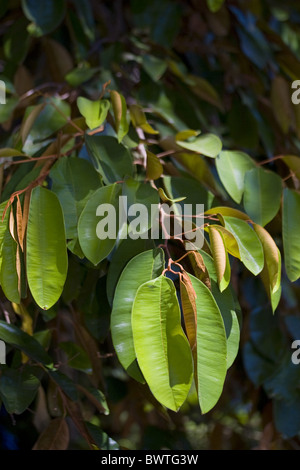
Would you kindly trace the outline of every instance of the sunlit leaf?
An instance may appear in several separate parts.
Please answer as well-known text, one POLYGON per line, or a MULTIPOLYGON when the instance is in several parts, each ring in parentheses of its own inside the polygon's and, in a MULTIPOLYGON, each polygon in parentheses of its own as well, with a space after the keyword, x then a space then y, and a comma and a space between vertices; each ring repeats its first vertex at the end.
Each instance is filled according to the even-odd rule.
POLYGON ((85 118, 87 125, 90 129, 94 129, 100 126, 105 120, 110 107, 110 104, 108 100, 102 100, 92 101, 84 97, 77 97, 77 105, 79 110, 81 114, 85 118))
POLYGON ((216 135, 212 134, 204 134, 198 137, 197 137, 192 141, 181 141, 177 140, 177 144, 182 147, 188 150, 199 153, 208 157, 215 158, 220 152, 222 148, 222 143, 220 139, 216 135))
POLYGON ((244 180, 246 172, 251 169, 255 167, 254 161, 249 157, 246 153, 238 151, 222 151, 218 156, 216 160, 216 166, 220 179, 228 193, 232 198, 236 202, 240 204, 244 190, 244 180))
POLYGON ((246 221, 242 220, 234 217, 224 216, 225 228, 229 230, 234 236, 237 242, 239 249, 240 254, 240 258, 244 265, 255 275, 259 274, 262 270, 264 266, 264 257, 263 248, 261 243, 258 237, 254 231, 246 221))
POLYGON ((209 289, 200 281, 193 276, 189 274, 196 296, 197 322, 197 383, 199 402, 202 414, 206 413, 214 407, 220 397, 222 392, 227 369, 227 352, 226 335, 223 320, 217 304, 209 289))
POLYGON ((149 387, 153 394, 160 403, 172 410, 177 411, 185 401, 189 392, 193 376, 192 369, 192 358, 189 344, 181 328, 180 311, 175 288, 171 280, 162 275, 155 279, 142 284, 138 289, 132 309, 132 326, 134 345, 138 363, 149 387))
POLYGON ((68 265, 66 241, 64 222, 61 206, 56 195, 47 189, 38 186, 32 190, 31 196, 27 232, 26 250, 27 254, 26 265, 28 282, 30 290, 37 304, 43 309, 48 309, 55 304, 61 295, 66 278, 68 265))
POLYGON ((253 221, 260 225, 264 226, 270 222, 277 214, 280 208, 282 192, 282 181, 280 177, 273 172, 267 171, 261 168, 257 167, 246 172, 245 177, 243 201, 244 207, 246 212, 253 221))
POLYGON ((300 276, 300 252, 299 248, 300 244, 300 218, 296 216, 298 215, 300 210, 300 194, 293 190, 286 188, 283 193, 283 213, 282 224, 283 242, 285 266, 288 278, 293 282, 297 280, 300 276))
POLYGON ((96 265, 109 255, 115 245, 118 231, 119 196, 121 191, 121 185, 113 184, 98 189, 89 199, 80 216, 78 224, 78 230, 79 242, 82 250, 87 259, 96 265), (101 210, 99 214, 99 207, 101 210))
POLYGON ((111 330, 113 343, 119 359, 121 363, 128 373, 138 380, 143 381, 142 375, 138 368, 136 361, 136 354, 133 341, 131 312, 133 304, 138 288, 144 283, 159 276, 164 268, 164 258, 162 250, 149 250, 139 254, 130 260, 121 274, 115 292, 111 317, 111 330))

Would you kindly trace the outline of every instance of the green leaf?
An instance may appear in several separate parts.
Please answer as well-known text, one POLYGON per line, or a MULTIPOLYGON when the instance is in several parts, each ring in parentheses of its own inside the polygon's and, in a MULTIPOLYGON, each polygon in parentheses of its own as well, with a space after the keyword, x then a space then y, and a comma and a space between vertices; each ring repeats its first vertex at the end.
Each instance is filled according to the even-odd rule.
POLYGON ((220 10, 224 2, 224 0, 206 0, 207 5, 211 12, 215 13, 220 10))
MULTIPOLYGON (((205 188, 200 182, 192 178, 187 177, 175 176, 165 176, 163 180, 164 185, 167 193, 169 197, 172 201, 179 202, 184 200, 183 204, 193 204, 193 214, 196 209, 196 204, 204 204, 204 210, 208 209, 211 205, 214 197, 212 193, 205 188)), ((184 209, 184 205, 182 205, 182 209, 184 209)))
POLYGON ((244 189, 243 204, 246 212, 254 222, 262 226, 264 226, 270 222, 276 215, 280 208, 282 192, 282 178, 273 172, 267 171, 262 168, 256 167, 246 172, 244 184, 244 189))
POLYGON ((35 106, 28 107, 25 112, 21 128, 21 133, 24 144, 22 150, 25 153, 31 156, 52 141, 51 136, 54 134, 66 124, 70 116, 70 105, 66 102, 58 98, 48 98, 41 103, 35 106))
POLYGON ((5 367, 1 372, 0 389, 0 396, 6 409, 9 414, 22 414, 27 409, 34 399, 40 384, 39 379, 27 368, 18 370, 16 369, 10 369, 5 367))
POLYGON ((87 149, 97 169, 103 177, 104 184, 110 184, 124 179, 125 176, 133 176, 134 171, 133 166, 133 162, 131 154, 127 148, 116 140, 115 137, 103 135, 90 135, 86 134, 86 143, 87 149))
POLYGON ((110 102, 107 100, 102 100, 92 101, 84 97, 77 97, 77 105, 81 115, 85 118, 87 126, 91 129, 94 129, 100 126, 105 120, 107 116, 110 106, 110 102))
POLYGON ((300 181, 300 159, 298 156, 292 155, 286 155, 282 157, 282 159, 284 162, 290 169, 300 181))
POLYGON ((204 213, 207 215, 216 215, 220 214, 222 216, 228 216, 238 218, 245 221, 249 220, 249 219, 248 215, 240 211, 240 210, 229 207, 225 207, 221 206, 219 207, 214 207, 210 209, 209 209, 204 213))
POLYGON ((52 31, 59 26, 62 21, 65 14, 66 4, 64 0, 46 0, 42 2, 35 0, 22 0, 22 5, 23 11, 25 15, 29 20, 33 22, 30 31, 36 36, 40 36, 48 33, 52 31))
POLYGON ((120 450, 120 448, 116 441, 115 441, 111 438, 98 426, 89 422, 86 422, 85 424, 88 431, 91 436, 99 449, 102 450, 120 450))
POLYGON ((76 385, 69 377, 58 370, 49 370, 48 373, 51 378, 63 391, 72 401, 76 402, 78 399, 78 391, 76 385))
POLYGON ((226 334, 227 346, 227 368, 229 368, 233 363, 239 351, 240 333, 240 324, 241 320, 240 313, 240 307, 237 299, 232 287, 230 285, 221 293, 217 283, 217 275, 212 257, 205 252, 201 251, 205 264, 209 273, 211 284, 211 291, 216 302, 220 310, 223 320, 226 334))
POLYGON ((132 123, 135 128, 140 128, 145 132, 149 134, 158 134, 158 131, 152 128, 152 127, 148 122, 145 114, 143 110, 139 105, 133 104, 132 104, 129 109, 130 109, 130 115, 132 123))
POLYGON ((68 360, 68 366, 74 369, 79 370, 88 374, 92 373, 92 366, 88 356, 86 352, 77 344, 73 342, 69 341, 59 342, 59 347, 66 353, 68 360))
POLYGON ((128 133, 129 127, 129 123, 127 119, 127 109, 126 102, 124 96, 120 94, 113 89, 110 93, 115 122, 116 130, 119 143, 121 142, 124 136, 128 133))
POLYGON ((140 286, 137 292, 132 309, 132 327, 135 351, 140 368, 150 389, 155 397, 161 404, 174 411, 178 410, 186 399, 190 389, 193 376, 192 356, 188 341, 182 330, 180 311, 174 284, 171 280, 161 275, 157 278, 147 282, 140 286))
POLYGON ((17 270, 16 259, 17 249, 17 243, 12 237, 9 230, 5 232, 1 249, 1 260, 0 283, 4 293, 8 300, 15 303, 20 304, 19 280, 17 270))
POLYGON ((196 296, 197 322, 197 381, 198 395, 200 407, 203 414, 211 410, 217 402, 222 392, 227 370, 227 349, 226 334, 221 313, 215 300, 211 292, 203 283, 193 276, 189 274, 196 296))
POLYGON ((156 155, 148 151, 147 152, 147 166, 146 175, 148 180, 155 180, 159 178, 163 173, 164 169, 162 164, 159 159, 156 155))
POLYGON ((208 8, 210 9, 210 11, 214 13, 218 11, 222 6, 224 2, 224 0, 206 0, 208 8))
POLYGON ((56 303, 62 293, 67 274, 68 264, 66 241, 64 222, 61 206, 56 195, 47 189, 38 186, 32 190, 30 203, 27 230, 27 245, 26 250, 27 256, 26 261, 28 284, 34 299, 39 306, 43 309, 48 309, 56 303))
POLYGON ((167 68, 167 64, 166 60, 163 60, 155 56, 147 54, 142 55, 142 64, 144 69, 155 82, 160 80, 160 79, 164 74, 167 68))
POLYGON ((94 17, 92 5, 88 2, 83 2, 80 0, 73 0, 76 9, 76 13, 82 26, 84 32, 87 37, 90 41, 94 41, 96 32, 95 29, 95 19, 94 17))
POLYGON ((107 297, 110 304, 112 305, 115 288, 121 273, 124 268, 130 259, 142 252, 146 251, 154 247, 154 241, 146 239, 139 238, 135 240, 128 238, 121 240, 119 244, 114 252, 108 269, 107 278, 107 285, 106 289, 107 293, 107 297))
POLYGON ((297 192, 288 188, 285 188, 283 194, 283 207, 282 226, 283 242, 285 265, 287 275, 291 282, 296 281, 300 276, 300 220, 299 216, 300 206, 300 194, 297 192))
POLYGON ((82 250, 87 259, 95 265, 107 257, 112 250, 116 242, 118 231, 119 196, 121 191, 121 186, 117 184, 113 184, 99 189, 91 196, 81 214, 78 223, 78 230, 79 242, 82 250), (97 214, 100 207, 107 209, 101 214, 97 214), (101 215, 101 219, 99 221, 99 215, 101 215), (107 238, 103 237, 107 234, 107 238), (104 217, 107 212, 108 215, 104 217))
POLYGON ((159 204, 160 200, 158 191, 152 187, 149 183, 145 183, 139 182, 132 178, 126 178, 122 187, 122 195, 127 197, 127 204, 126 211, 128 214, 128 218, 129 224, 128 231, 131 237, 140 238, 141 234, 145 234, 151 227, 156 217, 158 217, 159 204))
POLYGON ((246 172, 254 168, 255 166, 254 162, 246 153, 238 151, 222 151, 218 156, 216 160, 216 168, 221 181, 226 190, 233 200, 237 203, 241 202, 244 189, 244 180, 246 172))
POLYGON ((216 135, 212 134, 205 134, 195 138, 193 141, 177 141, 176 143, 180 146, 191 151, 207 156, 207 157, 216 158, 219 153, 221 152, 222 148, 222 143, 220 139, 216 135))
POLYGON ((19 349, 32 359, 38 362, 48 366, 52 366, 52 360, 42 347, 38 341, 31 336, 21 330, 16 326, 5 322, 0 320, 0 339, 9 344, 19 349))
POLYGON ((88 161, 81 158, 73 157, 62 157, 53 166, 49 175, 52 181, 52 185, 51 189, 57 196, 61 204, 63 210, 64 216, 66 235, 67 239, 77 238, 77 224, 82 211, 93 192, 102 186, 99 174, 88 161))
POLYGON ((4 52, 6 57, 15 64, 21 64, 24 60, 28 52, 29 47, 30 43, 30 38, 27 29, 28 22, 26 18, 22 17, 14 21, 14 22, 10 28, 8 28, 7 32, 4 36, 3 40, 4 44, 4 52))
POLYGON ((248 223, 243 220, 232 217, 224 216, 225 228, 229 230, 234 236, 237 242, 239 249, 240 254, 240 258, 243 263, 254 275, 258 275, 262 270, 264 266, 264 254, 262 245, 258 237, 255 232, 248 223))
POLYGON ((231 286, 228 286, 225 290, 221 292, 216 283, 213 281, 211 282, 212 292, 213 296, 220 310, 223 320, 226 334, 227 348, 227 369, 232 365, 239 351, 240 337, 240 327, 238 314, 240 313, 239 308, 235 300, 232 290, 231 286))
POLYGON ((232 286, 230 285, 221 293, 217 283, 217 275, 212 257, 205 252, 200 251, 201 255, 202 255, 210 277, 212 294, 219 307, 223 320, 226 333, 227 345, 227 368, 229 368, 233 363, 238 353, 240 337, 240 324, 242 320, 241 315, 240 306, 232 286))
POLYGON ((136 361, 136 355, 134 347, 131 320, 131 315, 133 303, 138 289, 144 283, 159 276, 164 268, 164 255, 162 249, 156 250, 149 250, 139 254, 133 258, 128 262, 119 279, 115 293, 111 317, 111 331, 113 344, 121 364, 127 371, 131 375, 137 380, 144 381, 136 361))

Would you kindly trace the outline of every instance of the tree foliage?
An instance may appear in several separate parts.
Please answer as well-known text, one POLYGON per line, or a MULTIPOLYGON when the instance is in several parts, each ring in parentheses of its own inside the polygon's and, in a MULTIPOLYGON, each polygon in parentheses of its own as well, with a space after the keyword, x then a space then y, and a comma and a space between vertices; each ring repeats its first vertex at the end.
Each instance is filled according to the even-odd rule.
POLYGON ((299 50, 299 7, 296 2, 246 1, 161 1, 100 2, 15 0, 0 3, 2 45, 0 78, 6 86, 6 103, 0 105, 1 142, 0 155, 0 270, 1 302, 0 339, 7 344, 7 364, 0 366, 0 396, 4 421, 10 413, 29 432, 27 437, 10 425, 0 429, 3 445, 10 434, 17 446, 38 449, 96 448, 100 449, 131 448, 292 448, 299 443, 299 366, 291 361, 291 342, 300 338, 299 302, 300 184, 300 108, 291 101, 291 83, 300 77, 299 50), (193 232, 203 233, 203 247, 190 247, 188 231, 166 238, 167 206, 183 207, 192 204, 193 232), (107 223, 101 208, 108 204, 113 208, 115 237, 103 239, 97 235, 107 223), (150 216, 138 224, 129 209, 133 203, 148 208, 150 216), (120 197, 127 198, 127 219, 122 219, 120 197), (161 230, 157 239, 149 235, 157 218, 161 230), (203 204, 203 213, 196 212, 196 204, 203 204))

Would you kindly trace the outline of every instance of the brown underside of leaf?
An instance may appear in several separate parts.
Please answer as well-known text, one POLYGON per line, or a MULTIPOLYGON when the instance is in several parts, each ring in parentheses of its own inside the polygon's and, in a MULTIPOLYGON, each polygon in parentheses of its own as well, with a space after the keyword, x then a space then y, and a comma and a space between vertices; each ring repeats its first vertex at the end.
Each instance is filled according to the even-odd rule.
POLYGON ((200 280, 210 289, 211 289, 211 283, 208 271, 206 267, 202 256, 199 252, 195 251, 191 251, 188 256, 189 259, 191 263, 195 276, 196 277, 200 280))

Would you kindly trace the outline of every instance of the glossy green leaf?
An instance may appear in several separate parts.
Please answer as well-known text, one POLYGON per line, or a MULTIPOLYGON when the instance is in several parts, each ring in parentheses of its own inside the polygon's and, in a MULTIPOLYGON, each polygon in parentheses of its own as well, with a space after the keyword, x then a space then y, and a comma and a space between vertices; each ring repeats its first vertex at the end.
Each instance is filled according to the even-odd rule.
POLYGON ((46 0, 42 2, 35 0, 22 0, 22 7, 25 15, 29 20, 33 22, 32 26, 31 31, 35 36, 40 36, 48 33, 52 31, 60 24, 63 19, 65 12, 66 6, 66 2, 63 0, 46 0))
POLYGON ((297 280, 300 276, 300 220, 299 216, 300 206, 300 194, 293 190, 286 188, 283 194, 283 207, 282 226, 283 242, 285 265, 287 276, 293 282, 297 280))
POLYGON ((64 126, 67 122, 70 116, 70 105, 66 102, 58 98, 54 97, 45 99, 43 102, 35 106, 31 106, 26 109, 23 120, 21 130, 24 145, 22 149, 23 152, 31 156, 52 141, 51 136, 64 126))
POLYGON ((145 234, 151 228, 152 224, 158 216, 159 204, 160 200, 158 191, 152 187, 149 183, 145 183, 139 182, 132 178, 126 178, 122 187, 122 196, 126 197, 127 206, 126 210, 128 214, 128 220, 129 224, 128 231, 132 238, 140 238, 141 234, 145 234))
POLYGON ((28 283, 31 292, 37 304, 43 309, 48 309, 55 304, 61 295, 66 278, 68 266, 67 252, 65 230, 62 209, 57 196, 52 192, 47 189, 38 186, 32 190, 27 229, 26 263, 28 283))
POLYGON ((27 368, 19 370, 15 369, 10 369, 5 367, 1 372, 0 389, 0 396, 7 412, 11 414, 22 414, 29 406, 33 402, 40 384, 39 379, 27 368))
POLYGON ((42 347, 38 341, 31 336, 24 332, 18 327, 0 320, 0 339, 6 343, 11 345, 21 350, 28 356, 37 362, 41 363, 48 366, 51 366, 53 361, 52 360, 42 347))
POLYGON ((262 270, 264 266, 264 254, 262 245, 258 237, 255 232, 246 221, 239 219, 234 217, 224 216, 225 228, 229 230, 234 236, 237 242, 239 249, 240 254, 240 258, 243 263, 254 275, 258 275, 262 270))
POLYGON ((113 451, 120 450, 120 448, 116 441, 115 441, 110 437, 98 426, 89 422, 86 422, 85 424, 88 431, 91 437, 92 437, 98 448, 98 449, 106 451, 113 451))
POLYGON ((149 250, 139 254, 133 258, 128 262, 119 279, 115 292, 111 317, 111 331, 114 347, 121 363, 128 373, 133 376, 136 380, 143 381, 141 373, 137 366, 136 357, 133 341, 131 318, 132 307, 138 288, 144 283, 161 275, 164 265, 164 257, 163 250, 149 250))
POLYGON ((245 153, 240 151, 222 151, 218 156, 216 160, 216 165, 217 171, 221 181, 225 188, 228 193, 235 202, 239 203, 241 202, 244 190, 244 180, 246 172, 251 169, 255 167, 254 161, 245 153))
POLYGON ((95 190, 102 186, 99 174, 88 161, 81 158, 73 157, 61 157, 52 168, 50 173, 50 177, 52 181, 52 185, 51 189, 57 196, 61 204, 63 210, 66 234, 66 239, 71 239, 77 236, 77 226, 79 217, 89 198, 95 190))
POLYGON ((277 214, 280 208, 282 193, 282 179, 276 174, 259 167, 256 167, 246 172, 244 184, 244 189, 243 204, 246 212, 253 221, 259 225, 264 226, 270 222, 277 214))
POLYGON ((217 402, 222 392, 227 370, 227 349, 226 334, 221 313, 215 300, 211 292, 203 283, 193 276, 189 274, 196 296, 197 322, 197 381, 198 395, 200 407, 203 414, 211 410, 217 402))
POLYGON ((184 167, 192 177, 199 181, 202 184, 213 189, 217 188, 216 187, 216 183, 212 173, 205 159, 202 155, 195 153, 191 154, 186 152, 184 153, 174 154, 174 159, 179 163, 180 167, 184 167))
POLYGON ((223 216, 228 216, 238 218, 245 221, 249 220, 249 219, 248 215, 241 211, 237 209, 229 207, 217 206, 219 207, 214 207, 210 209, 209 209, 204 213, 207 215, 216 215, 220 214, 223 216))
POLYGON ((204 204, 204 209, 206 210, 211 207, 214 198, 213 194, 209 191, 198 181, 192 178, 187 177, 175 176, 165 176, 163 180, 164 186, 168 195, 171 200, 176 200, 178 201, 184 197, 182 208, 184 208, 184 204, 192 204, 194 213, 196 210, 196 204, 204 204))
POLYGON ((160 403, 172 410, 177 411, 185 401, 189 392, 193 376, 192 356, 188 341, 181 327, 181 317, 175 287, 171 280, 162 275, 155 279, 142 284, 137 291, 132 310, 132 327, 134 343, 134 347, 139 365, 147 383, 153 394, 160 403))
POLYGON ((221 152, 222 148, 222 143, 218 136, 211 134, 204 134, 198 137, 197 137, 192 141, 177 141, 176 143, 180 146, 186 149, 212 158, 216 158, 219 153, 221 152))
POLYGON ((139 238, 136 240, 134 240, 129 237, 125 239, 121 240, 114 252, 108 269, 107 278, 107 283, 106 290, 109 303, 112 305, 115 288, 121 273, 130 259, 142 252, 154 248, 154 241, 146 239, 139 238))
POLYGON ((95 166, 102 176, 105 184, 108 184, 123 180, 125 176, 133 176, 134 170, 132 157, 128 149, 123 145, 117 141, 117 139, 111 136, 101 135, 90 135, 86 134, 86 143, 87 149, 95 165, 95 166))
POLYGON ((232 286, 230 285, 221 293, 217 283, 217 275, 214 263, 213 258, 202 250, 201 253, 210 276, 211 284, 211 290, 220 310, 223 320, 226 333, 227 345, 227 368, 229 368, 233 363, 238 353, 240 338, 240 323, 242 322, 240 306, 232 286))
POLYGON ((17 253, 17 243, 12 237, 9 230, 5 232, 1 249, 1 258, 0 283, 4 293, 8 300, 15 303, 19 304, 20 302, 19 279, 17 271, 16 257, 17 253))
POLYGON ((121 186, 117 184, 112 184, 98 189, 89 199, 79 218, 78 229, 79 242, 82 250, 87 259, 95 265, 107 257, 112 250, 116 242, 118 230, 119 197, 121 190, 121 186))
POLYGON ((227 369, 232 366, 236 358, 239 351, 240 341, 240 321, 239 317, 240 311, 239 306, 235 300, 231 285, 221 292, 217 285, 214 281, 211 281, 212 294, 220 310, 224 324, 226 334, 227 350, 227 369))
POLYGON ((59 342, 59 347, 63 350, 67 357, 67 361, 68 365, 74 369, 79 370, 88 374, 92 374, 92 366, 87 353, 77 344, 73 342, 69 341, 59 342))
POLYGON ((84 97, 77 97, 77 105, 81 115, 85 118, 87 126, 91 129, 94 129, 100 126, 105 120, 107 116, 110 107, 110 103, 107 99, 94 101, 88 99, 84 97))

